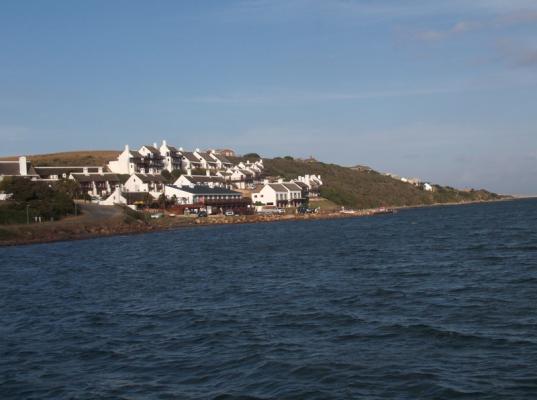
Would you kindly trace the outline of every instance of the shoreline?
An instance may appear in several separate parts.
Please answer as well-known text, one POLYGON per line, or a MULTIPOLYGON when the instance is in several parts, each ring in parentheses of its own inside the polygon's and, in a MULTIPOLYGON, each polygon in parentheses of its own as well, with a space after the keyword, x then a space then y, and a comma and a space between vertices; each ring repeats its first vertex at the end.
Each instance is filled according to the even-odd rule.
MULTIPOLYGON (((246 215, 229 217, 223 216, 210 216, 206 218, 186 217, 181 216, 165 218, 149 222, 138 221, 127 223, 123 218, 95 224, 79 222, 71 220, 46 223, 42 225, 0 226, 0 230, 5 232, 14 231, 19 235, 12 239, 0 239, 0 247, 23 246, 27 245, 102 238, 114 236, 126 236, 157 232, 162 232, 192 227, 227 225, 236 225, 296 221, 333 220, 343 218, 358 218, 362 217, 386 215, 377 209, 368 209, 364 210, 357 210, 353 213, 330 212, 314 214, 260 215, 246 215)), ((498 199, 451 203, 442 203, 387 207, 391 210, 399 211, 433 207, 468 205, 532 199, 530 197, 519 197, 498 199)))

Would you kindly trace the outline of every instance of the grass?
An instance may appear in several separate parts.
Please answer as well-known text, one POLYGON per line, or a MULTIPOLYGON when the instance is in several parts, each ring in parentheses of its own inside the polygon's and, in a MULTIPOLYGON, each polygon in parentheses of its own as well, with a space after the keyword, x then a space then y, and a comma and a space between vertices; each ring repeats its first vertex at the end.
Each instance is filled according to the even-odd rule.
MULTIPOLYGON (((120 152, 121 151, 81 151, 65 152, 46 154, 27 156, 34 166, 103 166, 109 161, 116 159, 120 152)), ((14 156, 12 157, 8 157, 0 158, 0 160, 15 160, 18 158, 14 156)))

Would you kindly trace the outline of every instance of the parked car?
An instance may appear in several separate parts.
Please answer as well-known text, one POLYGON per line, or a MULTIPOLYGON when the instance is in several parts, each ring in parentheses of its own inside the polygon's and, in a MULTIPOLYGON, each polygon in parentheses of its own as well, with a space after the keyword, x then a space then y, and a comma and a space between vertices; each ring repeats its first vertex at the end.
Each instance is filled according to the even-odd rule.
POLYGON ((226 215, 224 216, 234 216, 235 214, 233 210, 226 210, 224 214, 226 215))
POLYGON ((197 213, 197 217, 208 217, 208 215, 206 211, 200 211, 197 213))
POLYGON ((149 216, 153 219, 159 219, 163 217, 164 216, 163 213, 154 213, 149 216))
POLYGON ((286 210, 283 208, 278 208, 277 211, 278 214, 286 214, 286 210))

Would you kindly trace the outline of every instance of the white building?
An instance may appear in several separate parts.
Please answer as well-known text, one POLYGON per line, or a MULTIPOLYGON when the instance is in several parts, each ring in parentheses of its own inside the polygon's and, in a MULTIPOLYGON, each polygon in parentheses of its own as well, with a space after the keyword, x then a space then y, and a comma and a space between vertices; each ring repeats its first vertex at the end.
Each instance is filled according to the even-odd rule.
POLYGON ((212 175, 207 174, 205 175, 192 175, 184 174, 179 177, 172 185, 180 187, 183 186, 187 186, 191 187, 198 186, 221 187, 227 187, 225 180, 222 176, 212 175))
POLYGON ((131 175, 129 179, 125 182, 124 187, 124 192, 143 192, 150 193, 154 198, 158 198, 164 191, 165 180, 161 175, 149 174, 141 174, 137 173, 132 175, 131 175))
POLYGON ((193 154, 199 161, 201 165, 201 168, 209 170, 214 170, 218 169, 218 164, 215 158, 211 156, 211 154, 207 152, 202 152, 198 149, 196 149, 193 154))
POLYGON ((188 186, 179 187, 174 185, 165 185, 165 194, 168 199, 175 198, 179 204, 206 204, 210 203, 219 204, 231 201, 240 201, 242 197, 241 193, 230 190, 226 188, 219 187, 197 186, 192 187, 188 186))
POLYGON ((164 167, 163 158, 155 147, 146 145, 141 147, 140 151, 132 151, 127 144, 124 150, 118 157, 117 160, 111 161, 107 164, 110 171, 115 173, 122 174, 145 173, 156 174, 160 174, 164 167))
POLYGON ((171 173, 174 170, 181 170, 182 165, 181 161, 182 157, 182 148, 179 149, 173 146, 167 144, 166 140, 163 140, 162 144, 160 148, 160 154, 163 158, 164 169, 171 173))
POLYGON ((252 202, 255 204, 261 204, 270 206, 285 207, 297 207, 304 204, 305 200, 302 196, 302 188, 293 182, 280 182, 278 183, 267 183, 252 192, 252 202))
POLYGON ((323 182, 321 178, 321 175, 307 175, 303 176, 299 176, 297 179, 293 180, 296 182, 301 182, 308 186, 309 192, 309 197, 318 197, 320 194, 320 189, 323 184, 323 182))

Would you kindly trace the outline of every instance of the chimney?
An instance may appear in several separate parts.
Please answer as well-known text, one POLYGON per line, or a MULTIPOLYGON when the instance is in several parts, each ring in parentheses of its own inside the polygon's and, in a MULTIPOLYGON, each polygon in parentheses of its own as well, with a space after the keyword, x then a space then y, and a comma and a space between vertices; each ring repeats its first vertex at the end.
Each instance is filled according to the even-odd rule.
POLYGON ((125 152, 130 152, 129 145, 125 145, 125 152))
POLYGON ((26 176, 28 175, 27 164, 27 160, 25 156, 21 156, 20 158, 19 156, 19 165, 20 175, 22 176, 26 176))
POLYGON ((103 173, 103 167, 98 167, 98 173, 102 175, 103 173))
POLYGON ((281 184, 282 182, 283 184, 283 179, 281 178, 279 178, 277 182, 281 184))
POLYGON ((167 146, 167 144, 166 140, 164 140, 162 141, 163 145, 163 146, 167 146))
POLYGON ((197 148, 196 147, 195 152, 199 153, 201 151, 199 150, 201 149, 197 148))
POLYGON ((179 147, 179 151, 181 152, 185 151, 183 149, 183 147, 179 147))
POLYGON ((88 168, 87 167, 83 167, 83 171, 84 175, 88 175, 88 168))
POLYGON ((189 167, 187 170, 187 175, 190 176, 191 176, 191 170, 189 167))
POLYGON ((263 184, 267 185, 268 183, 269 185, 269 180, 268 179, 264 179, 263 182, 263 184))
POLYGON ((210 170, 208 169, 206 169, 206 176, 210 176, 210 170))

